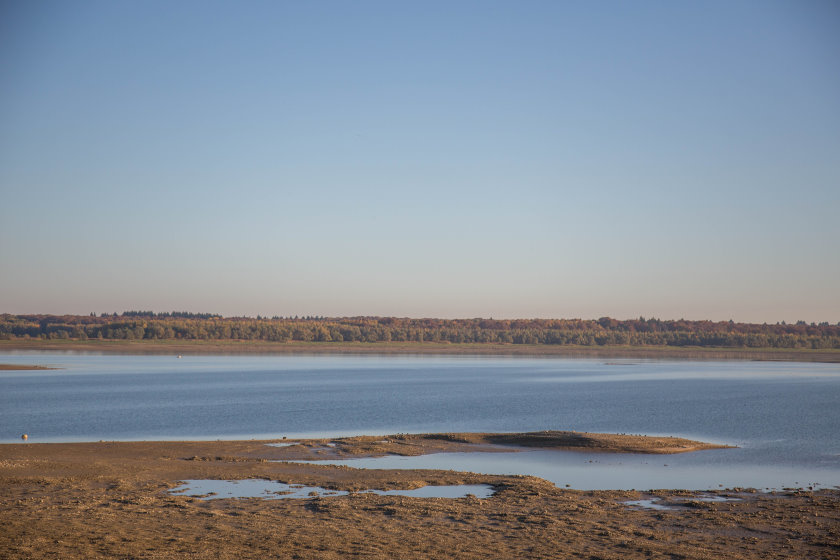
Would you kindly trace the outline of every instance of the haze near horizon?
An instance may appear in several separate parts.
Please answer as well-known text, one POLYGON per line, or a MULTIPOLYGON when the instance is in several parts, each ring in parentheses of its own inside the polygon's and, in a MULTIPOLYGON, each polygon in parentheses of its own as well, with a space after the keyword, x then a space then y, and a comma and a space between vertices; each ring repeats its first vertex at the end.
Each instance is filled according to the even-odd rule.
POLYGON ((840 71, 840 7, 831 1, 657 2, 357 2, 152 2, 3 2, 0 19, 0 313, 86 314, 140 309, 273 316, 545 317, 703 319, 751 322, 840 322, 840 71))

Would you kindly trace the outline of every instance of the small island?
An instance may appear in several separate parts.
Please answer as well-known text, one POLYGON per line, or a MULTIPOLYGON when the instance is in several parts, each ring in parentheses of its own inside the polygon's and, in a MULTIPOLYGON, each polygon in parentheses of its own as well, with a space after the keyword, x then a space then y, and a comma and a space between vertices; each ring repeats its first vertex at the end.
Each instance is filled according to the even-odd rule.
POLYGON ((14 364, 6 364, 0 363, 0 370, 8 371, 23 370, 47 370, 58 369, 50 367, 38 365, 14 364))

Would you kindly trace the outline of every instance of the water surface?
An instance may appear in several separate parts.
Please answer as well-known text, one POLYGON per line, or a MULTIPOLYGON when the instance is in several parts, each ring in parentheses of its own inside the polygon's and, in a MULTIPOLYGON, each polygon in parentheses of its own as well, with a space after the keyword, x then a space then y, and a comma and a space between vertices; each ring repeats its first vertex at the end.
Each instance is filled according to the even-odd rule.
MULTIPOLYGON (((837 364, 733 361, 618 360, 502 357, 365 356, 135 356, 64 353, 0 352, 1 362, 38 364, 64 368, 50 371, 0 371, 0 442, 19 442, 21 433, 28 433, 32 442, 123 440, 268 439, 434 432, 516 432, 546 430, 570 430, 676 436, 740 446, 737 450, 706 451, 658 459, 615 456, 584 465, 587 472, 601 471, 605 478, 619 480, 617 472, 650 471, 660 484, 639 483, 640 487, 667 487, 674 470, 730 469, 738 477, 718 479, 716 484, 763 487, 790 483, 840 485, 840 368, 837 364), (760 468, 778 471, 769 478, 755 476, 751 484, 739 475, 760 468)), ((558 479, 558 484, 582 484, 571 464, 558 479)), ((558 462, 535 454, 531 463, 558 462)))
MULTIPOLYGON (((349 492, 310 486, 291 484, 259 479, 225 480, 203 479, 205 480, 186 480, 182 485, 171 490, 172 494, 181 494, 206 500, 211 499, 234 498, 294 499, 312 499, 318 497, 347 496, 349 492)), ((493 487, 485 484, 475 485, 431 485, 409 490, 365 490, 357 493, 367 493, 385 496, 397 496, 423 498, 445 498, 454 499, 472 496, 479 498, 488 498, 495 493, 493 487)))
POLYGON ((556 486, 582 490, 637 490, 670 489, 713 490, 749 487, 767 491, 789 488, 828 488, 840 486, 840 468, 827 468, 804 465, 796 466, 757 463, 736 449, 720 449, 673 455, 589 453, 560 450, 527 450, 515 453, 440 453, 418 456, 392 456, 335 460, 295 461, 323 465, 341 465, 353 468, 374 469, 440 469, 499 475, 531 475, 553 482, 556 486))

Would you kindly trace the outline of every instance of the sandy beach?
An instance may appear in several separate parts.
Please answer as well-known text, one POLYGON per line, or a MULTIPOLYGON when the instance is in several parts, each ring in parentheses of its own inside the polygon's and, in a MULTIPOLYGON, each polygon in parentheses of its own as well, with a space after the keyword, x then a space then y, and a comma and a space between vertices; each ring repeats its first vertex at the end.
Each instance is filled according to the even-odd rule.
POLYGON ((840 552, 840 495, 837 490, 760 493, 743 489, 727 489, 713 494, 738 501, 700 502, 700 493, 680 490, 644 491, 572 491, 535 477, 486 475, 445 471, 366 470, 275 461, 457 451, 510 452, 521 446, 625 452, 675 453, 717 446, 682 439, 569 432, 541 432, 532 434, 423 434, 294 441, 118 442, 52 444, 25 443, 0 445, 0 547, 5 558, 594 558, 835 558, 840 552), (350 495, 296 499, 203 499, 169 492, 181 481, 202 479, 237 480, 253 478, 347 491, 350 495), (489 484, 496 492, 491 498, 419 498, 359 493, 365 490, 407 489, 443 484, 489 484), (625 502, 652 498, 674 509, 644 509, 625 502))

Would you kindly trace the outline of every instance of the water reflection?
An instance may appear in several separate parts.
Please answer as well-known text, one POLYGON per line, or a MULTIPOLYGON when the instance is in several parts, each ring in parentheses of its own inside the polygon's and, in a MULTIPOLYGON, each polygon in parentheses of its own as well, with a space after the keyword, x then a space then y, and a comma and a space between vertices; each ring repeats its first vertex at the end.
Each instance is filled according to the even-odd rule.
POLYGON ((642 508, 642 509, 661 510, 674 510, 675 508, 671 506, 666 505, 659 503, 661 501, 657 499, 648 499, 646 500, 641 500, 627 501, 623 502, 625 505, 642 508))
POLYGON ((549 450, 523 451, 515 453, 441 453, 417 456, 391 456, 337 460, 299 461, 295 462, 345 466, 368 469, 422 469, 449 470, 498 475, 532 475, 551 481, 557 486, 583 490, 639 490, 662 489, 714 490, 726 488, 753 488, 761 490, 780 490, 786 488, 803 488, 813 489, 840 486, 840 470, 835 468, 826 469, 776 465, 740 464, 737 455, 741 449, 723 449, 675 455, 628 454, 599 454, 549 450))
MULTIPOLYGON (((291 484, 259 479, 229 480, 206 480, 187 480, 182 485, 170 490, 170 493, 196 497, 204 500, 230 498, 299 499, 309 499, 319 497, 346 496, 349 492, 327 489, 322 487, 291 484)), ((367 490, 358 493, 368 493, 386 496, 401 496, 421 498, 463 498, 471 495, 480 498, 487 498, 493 495, 495 491, 490 485, 461 485, 429 486, 408 490, 367 490)))
POLYGON ((658 510, 684 510, 694 506, 696 502, 702 502, 706 503, 711 502, 719 503, 728 502, 741 501, 741 498, 728 497, 724 496, 705 495, 703 496, 690 497, 680 501, 676 502, 672 500, 665 500, 661 498, 656 498, 628 501, 622 502, 626 505, 643 509, 658 510))

